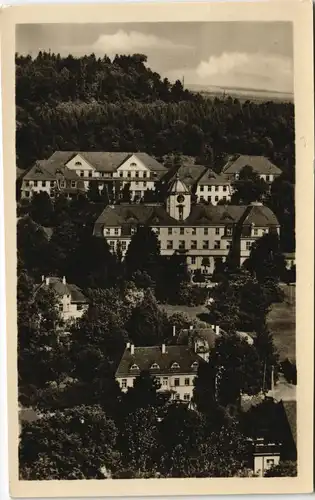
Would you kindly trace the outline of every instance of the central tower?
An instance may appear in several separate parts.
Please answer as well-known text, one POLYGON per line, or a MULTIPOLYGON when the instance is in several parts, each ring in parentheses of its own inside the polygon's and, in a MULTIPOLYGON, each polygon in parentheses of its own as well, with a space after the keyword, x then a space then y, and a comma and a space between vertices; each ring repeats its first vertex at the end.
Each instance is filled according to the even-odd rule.
POLYGON ((184 220, 189 216, 191 209, 191 196, 189 191, 187 187, 179 178, 177 173, 175 180, 171 183, 167 193, 166 208, 169 215, 175 219, 179 221, 184 220))

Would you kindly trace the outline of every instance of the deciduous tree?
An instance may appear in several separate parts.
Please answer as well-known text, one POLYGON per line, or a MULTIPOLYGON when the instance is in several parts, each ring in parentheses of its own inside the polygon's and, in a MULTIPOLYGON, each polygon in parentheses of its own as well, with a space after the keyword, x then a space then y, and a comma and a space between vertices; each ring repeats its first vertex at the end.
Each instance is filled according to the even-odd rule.
POLYGON ((119 460, 119 455, 115 449, 117 432, 114 422, 108 418, 99 406, 80 406, 66 410, 45 413, 35 422, 23 424, 19 450, 19 460, 20 478, 24 480, 59 480, 82 479, 103 479, 109 477, 111 472, 117 467, 119 460))

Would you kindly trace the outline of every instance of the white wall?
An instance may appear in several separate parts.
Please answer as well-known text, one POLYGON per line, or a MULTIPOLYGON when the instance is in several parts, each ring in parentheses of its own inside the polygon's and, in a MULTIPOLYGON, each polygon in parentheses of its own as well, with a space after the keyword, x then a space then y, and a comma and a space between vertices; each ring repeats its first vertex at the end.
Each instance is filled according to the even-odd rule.
POLYGON ((33 193, 46 192, 49 196, 51 191, 55 186, 56 185, 55 181, 44 181, 40 180, 34 181, 35 180, 26 181, 28 180, 23 180, 21 190, 21 196, 24 198, 31 198, 33 195, 33 193), (25 192, 29 192, 29 196, 26 195, 25 192), (51 185, 51 182, 55 183, 53 184, 55 185, 51 185))
POLYGON ((279 464, 280 460, 280 454, 276 454, 278 455, 255 455, 254 458, 254 473, 259 475, 260 476, 264 476, 264 473, 273 466, 275 465, 275 466, 279 464))
POLYGON ((62 310, 59 310, 61 317, 65 320, 76 319, 81 318, 88 308, 88 304, 82 304, 80 309, 80 305, 78 310, 78 304, 74 303, 71 302, 71 299, 69 295, 64 295, 59 301, 59 302, 62 306, 62 310))
MULTIPOLYGON (((194 374, 179 374, 177 375, 172 373, 171 375, 164 374, 158 375, 154 375, 155 377, 161 385, 160 391, 176 391, 177 394, 179 394, 179 399, 184 401, 184 395, 189 394, 191 400, 193 393, 194 386, 193 382, 196 375, 194 374), (175 379, 179 379, 179 386, 175 386, 175 379), (185 385, 185 379, 189 379, 189 385, 185 385), (162 379, 168 379, 165 381, 162 379)), ((128 388, 133 386, 136 376, 130 375, 124 377, 117 377, 116 379, 119 383, 120 387, 122 388, 122 381, 126 379, 127 387, 121 390, 124 392, 127 392, 128 388)), ((174 395, 172 399, 177 399, 174 395)))
POLYGON ((208 201, 212 203, 212 205, 216 205, 220 200, 224 199, 228 202, 231 198, 231 187, 228 183, 224 185, 197 185, 196 194, 198 202, 204 201, 208 201))

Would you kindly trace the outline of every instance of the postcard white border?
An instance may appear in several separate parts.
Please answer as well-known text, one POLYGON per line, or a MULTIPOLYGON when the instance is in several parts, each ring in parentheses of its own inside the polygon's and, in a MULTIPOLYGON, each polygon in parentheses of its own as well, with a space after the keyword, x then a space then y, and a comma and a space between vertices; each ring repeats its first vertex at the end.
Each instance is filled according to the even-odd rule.
POLYGON ((9 462, 10 494, 14 497, 61 497, 124 496, 150 496, 232 494, 278 494, 305 493, 313 491, 313 376, 314 326, 313 319, 314 297, 313 283, 314 271, 314 194, 313 189, 314 127, 313 111, 314 105, 313 74, 313 29, 312 24, 313 6, 311 1, 290 1, 282 0, 275 2, 224 2, 220 3, 184 2, 157 3, 24 5, 5 8, 1 13, 2 53, 2 71, 4 195, 6 271, 8 391, 9 429, 9 462), (18 481, 18 421, 17 388, 16 273, 16 236, 15 175, 15 122, 14 77, 15 25, 21 23, 98 23, 102 19, 107 23, 221 21, 291 21, 294 28, 294 88, 296 131, 296 216, 297 264, 297 349, 298 383, 297 391, 298 405, 298 478, 243 478, 107 480, 49 481, 18 481))

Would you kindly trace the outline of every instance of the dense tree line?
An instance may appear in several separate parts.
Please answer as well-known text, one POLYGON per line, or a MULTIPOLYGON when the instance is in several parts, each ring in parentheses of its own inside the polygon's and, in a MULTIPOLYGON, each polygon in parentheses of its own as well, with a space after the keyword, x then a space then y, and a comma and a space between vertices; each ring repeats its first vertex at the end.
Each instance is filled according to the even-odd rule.
POLYGON ((219 99, 208 99, 184 89, 179 81, 172 83, 147 67, 145 55, 117 56, 111 61, 108 57, 97 58, 93 55, 76 58, 40 52, 34 60, 31 56, 16 55, 17 152, 19 167, 29 167, 35 160, 46 158, 56 150, 145 151, 158 157, 175 152, 196 156, 205 164, 211 163, 229 153, 260 154, 268 156, 284 170, 292 170, 294 163, 294 109, 292 104, 269 102, 259 104, 247 101, 243 103, 230 97, 219 99))
POLYGON ((85 290, 89 288, 109 288, 127 281, 133 281, 139 288, 152 288, 160 302, 167 302, 175 304, 197 305, 205 302, 207 291, 191 285, 185 256, 174 254, 169 258, 161 256, 158 238, 149 227, 139 226, 131 241, 124 261, 122 257, 121 248, 117 246, 116 253, 112 254, 105 238, 93 236, 93 224, 104 207, 103 203, 90 202, 85 196, 69 200, 60 194, 53 203, 46 193, 38 193, 28 202, 20 207, 17 229, 18 260, 21 268, 27 270, 36 281, 40 280, 42 275, 66 276, 68 281, 76 284, 85 290))

